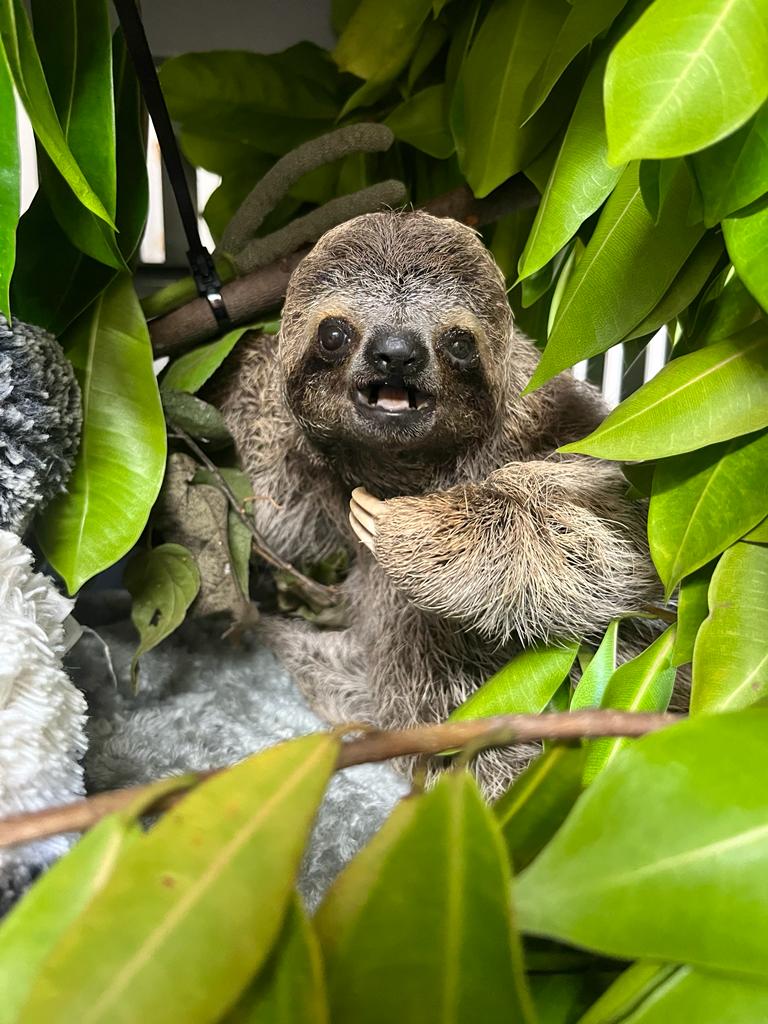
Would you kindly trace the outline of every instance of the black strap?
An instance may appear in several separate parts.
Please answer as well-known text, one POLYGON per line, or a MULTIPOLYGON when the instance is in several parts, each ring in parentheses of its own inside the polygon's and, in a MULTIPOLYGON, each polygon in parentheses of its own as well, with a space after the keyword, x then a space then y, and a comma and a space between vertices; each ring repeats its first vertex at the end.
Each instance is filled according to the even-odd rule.
POLYGON ((186 179, 178 146, 141 19, 135 0, 113 0, 121 24, 127 49, 132 61, 150 117, 154 125, 163 159, 181 218, 188 245, 187 258, 200 296, 206 298, 218 323, 224 328, 231 323, 221 292, 221 282, 217 274, 211 254, 201 241, 198 228, 197 216, 186 179))

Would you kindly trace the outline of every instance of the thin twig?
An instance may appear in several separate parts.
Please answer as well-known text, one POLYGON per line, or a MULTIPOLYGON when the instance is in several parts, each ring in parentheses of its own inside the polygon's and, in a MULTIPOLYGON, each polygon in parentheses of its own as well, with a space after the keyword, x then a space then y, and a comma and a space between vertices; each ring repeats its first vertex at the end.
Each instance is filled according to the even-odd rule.
POLYGON ((167 423, 171 429, 169 436, 184 442, 187 446, 212 474, 216 480, 216 486, 222 491, 234 513, 251 534, 253 550, 259 558, 291 577, 304 595, 316 605, 322 608, 331 607, 339 601, 339 594, 336 588, 321 584, 302 573, 272 550, 257 530, 252 520, 244 512, 241 503, 216 465, 190 435, 169 418, 167 423))
POLYGON ((661 606, 649 603, 642 606, 642 611, 664 621, 671 623, 676 623, 678 618, 676 612, 670 609, 665 608, 661 606))
MULTIPOLYGON (((473 744, 510 745, 540 740, 571 740, 600 737, 638 737, 684 720, 684 715, 635 713, 606 710, 590 710, 575 712, 509 715, 463 722, 455 722, 395 731, 365 731, 360 737, 343 742, 336 765, 337 770, 364 763, 378 762, 411 755, 434 755, 473 744)), ((148 791, 149 786, 137 786, 99 794, 71 804, 13 816, 0 820, 0 847, 6 847, 63 833, 85 831, 108 814, 125 808, 148 791)), ((165 795, 146 809, 156 814, 173 806, 187 791, 181 790, 165 795)), ((194 785, 226 769, 221 768, 199 773, 192 781, 194 785)), ((350 730, 361 731, 361 725, 353 725, 350 730)))

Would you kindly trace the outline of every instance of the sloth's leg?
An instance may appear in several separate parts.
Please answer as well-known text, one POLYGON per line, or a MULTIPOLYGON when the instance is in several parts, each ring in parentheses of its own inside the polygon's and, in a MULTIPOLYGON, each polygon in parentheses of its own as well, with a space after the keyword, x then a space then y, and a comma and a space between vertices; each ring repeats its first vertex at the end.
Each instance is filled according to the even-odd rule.
POLYGON ((352 629, 336 630, 320 630, 305 621, 271 616, 262 618, 259 628, 260 636, 296 681, 312 710, 328 724, 335 725, 356 721, 374 722, 375 718, 365 666, 356 635, 352 629))
POLYGON ((470 627, 491 640, 501 643, 516 637, 524 643, 561 638, 598 636, 612 618, 639 611, 646 602, 658 599, 660 587, 648 554, 642 506, 625 498, 626 484, 617 467, 583 458, 509 463, 478 484, 461 485, 427 495, 379 501, 360 488, 353 492, 350 521, 359 539, 369 548, 394 585, 418 607, 470 627))

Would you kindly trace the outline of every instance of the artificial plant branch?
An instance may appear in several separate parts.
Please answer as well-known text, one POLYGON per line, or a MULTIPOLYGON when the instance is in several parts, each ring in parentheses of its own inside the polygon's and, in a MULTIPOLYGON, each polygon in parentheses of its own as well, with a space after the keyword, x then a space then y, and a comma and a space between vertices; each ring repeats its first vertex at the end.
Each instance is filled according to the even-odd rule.
MULTIPOLYGON (((233 326, 249 324, 261 314, 276 307, 284 297, 291 274, 310 249, 308 245, 270 264, 225 284, 222 293, 233 326)), ((508 213, 536 205, 540 197, 534 186, 522 175, 517 175, 483 199, 476 199, 468 187, 461 186, 425 204, 422 208, 437 216, 451 217, 473 227, 491 223, 508 213)), ((155 355, 177 354, 189 347, 216 337, 220 329, 206 299, 195 298, 169 313, 153 320, 148 324, 155 355)))
POLYGON ((266 563, 290 576, 303 596, 314 605, 321 608, 331 607, 339 602, 340 596, 336 588, 324 585, 306 576, 272 550, 258 531, 252 520, 244 511, 241 503, 216 465, 190 435, 173 421, 168 418, 169 436, 181 440, 209 471, 216 481, 215 485, 225 496, 233 512, 251 534, 253 552, 266 563))
MULTIPOLYGON (((406 756, 436 754, 470 745, 504 746, 540 740, 573 740, 602 737, 638 737, 683 721, 684 715, 636 713, 607 710, 591 710, 575 712, 505 715, 471 721, 454 722, 395 731, 369 731, 354 739, 343 742, 336 765, 337 770, 364 763, 379 762, 406 756)), ((137 786, 106 792, 66 805, 0 819, 0 847, 6 847, 63 833, 86 831, 107 814, 124 809, 149 790, 151 786, 137 786)), ((159 798, 146 811, 154 813, 166 810, 182 798, 186 791, 182 789, 159 798)), ((226 769, 220 768, 190 776, 190 787, 226 769)), ((346 731, 360 731, 358 726, 346 731)))

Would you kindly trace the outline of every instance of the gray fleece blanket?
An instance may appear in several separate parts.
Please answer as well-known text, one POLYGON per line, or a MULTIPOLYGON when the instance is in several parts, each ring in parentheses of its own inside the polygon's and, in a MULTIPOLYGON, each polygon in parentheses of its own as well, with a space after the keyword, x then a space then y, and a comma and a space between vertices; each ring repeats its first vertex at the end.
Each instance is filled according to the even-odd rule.
MULTIPOLYGON (((78 603, 77 618, 93 627, 94 632, 86 632, 68 655, 67 671, 85 694, 89 705, 88 750, 85 760, 86 784, 90 792, 128 786, 179 773, 230 764, 276 742, 322 729, 324 724, 309 709, 292 679, 266 648, 251 637, 237 643, 221 638, 221 623, 193 621, 185 623, 174 635, 141 659, 141 687, 138 696, 131 695, 128 667, 137 639, 128 617, 126 595, 101 593, 78 603)), ((408 791, 407 783, 386 765, 362 765, 336 774, 320 809, 301 873, 299 888, 309 908, 314 908, 337 873, 377 830, 400 797, 408 791)))

